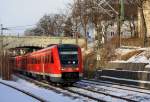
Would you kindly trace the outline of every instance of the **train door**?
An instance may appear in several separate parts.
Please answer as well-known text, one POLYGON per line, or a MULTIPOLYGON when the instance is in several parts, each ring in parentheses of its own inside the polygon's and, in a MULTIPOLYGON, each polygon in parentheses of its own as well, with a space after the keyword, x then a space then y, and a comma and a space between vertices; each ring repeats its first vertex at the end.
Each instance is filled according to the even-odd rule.
POLYGON ((41 61, 40 65, 41 63, 40 67, 41 65, 41 72, 42 70, 41 74, 43 75, 44 78, 45 76, 45 70, 44 65, 45 59, 43 54, 41 57, 41 61))

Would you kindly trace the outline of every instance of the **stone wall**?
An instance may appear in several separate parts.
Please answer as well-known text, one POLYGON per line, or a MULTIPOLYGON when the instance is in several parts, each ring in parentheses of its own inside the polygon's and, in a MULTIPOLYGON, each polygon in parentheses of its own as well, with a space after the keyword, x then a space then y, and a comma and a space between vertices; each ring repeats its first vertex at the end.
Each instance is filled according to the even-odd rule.
POLYGON ((105 69, 116 69, 125 70, 138 71, 145 71, 146 70, 145 67, 148 63, 108 63, 105 67, 105 69))
MULTIPOLYGON (((27 46, 45 47, 48 45, 53 44, 57 44, 61 43, 66 44, 76 44, 76 40, 75 38, 63 37, 59 38, 61 37, 56 37, 40 36, 25 36, 21 37, 13 36, 4 36, 3 39, 3 46, 8 49, 13 48, 27 46)), ((84 46, 85 42, 86 41, 82 38, 79 38, 78 41, 78 45, 82 47, 84 46)), ((2 38, 0 35, 0 40, 1 42, 1 38, 2 38)))

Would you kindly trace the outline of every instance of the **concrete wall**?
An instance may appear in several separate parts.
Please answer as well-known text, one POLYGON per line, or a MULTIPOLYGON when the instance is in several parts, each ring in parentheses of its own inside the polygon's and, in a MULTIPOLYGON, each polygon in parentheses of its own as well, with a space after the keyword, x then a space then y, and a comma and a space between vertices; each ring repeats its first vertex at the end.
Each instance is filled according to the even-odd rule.
POLYGON ((118 69, 129 70, 138 71, 142 71, 146 70, 145 67, 146 64, 147 66, 147 63, 109 63, 104 67, 107 69, 118 69))

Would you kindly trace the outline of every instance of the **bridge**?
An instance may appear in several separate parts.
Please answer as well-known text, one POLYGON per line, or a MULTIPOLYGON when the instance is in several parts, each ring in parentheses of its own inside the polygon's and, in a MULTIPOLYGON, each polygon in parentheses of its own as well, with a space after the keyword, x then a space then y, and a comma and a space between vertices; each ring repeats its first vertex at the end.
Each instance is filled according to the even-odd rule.
POLYGON ((81 47, 84 47, 85 43, 85 40, 83 38, 79 38, 77 42, 77 39, 68 37, 56 37, 40 36, 20 36, 22 37, 14 36, 0 36, 0 44, 2 44, 4 49, 8 49, 12 54, 13 52, 13 55, 18 55, 23 54, 27 52, 32 52, 32 51, 46 47, 49 45, 54 44, 61 44, 59 43, 66 44, 77 44, 81 47), (3 39, 3 44, 2 41, 2 37, 3 39))
MULTIPOLYGON (((77 42, 75 38, 63 37, 56 37, 40 36, 24 36, 20 37, 14 36, 3 36, 3 47, 7 49, 17 48, 18 47, 41 47, 43 48, 51 44, 60 44, 58 43, 67 44, 77 44, 80 46, 83 46, 85 43, 83 38, 79 38, 78 40, 78 44, 77 42)), ((2 37, 1 35, 0 40, 1 42, 2 37)))

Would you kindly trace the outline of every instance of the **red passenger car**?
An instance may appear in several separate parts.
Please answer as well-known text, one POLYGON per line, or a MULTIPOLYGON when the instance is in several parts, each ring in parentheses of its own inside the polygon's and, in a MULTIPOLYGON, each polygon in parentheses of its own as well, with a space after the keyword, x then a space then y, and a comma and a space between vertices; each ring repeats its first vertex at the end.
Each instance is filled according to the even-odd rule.
POLYGON ((34 76, 39 78, 43 78, 53 82, 62 83, 72 83, 77 81, 82 77, 83 73, 83 65, 82 60, 81 49, 79 46, 71 44, 59 44, 57 45, 53 45, 47 48, 36 51, 32 53, 27 54, 23 56, 16 56, 15 60, 16 62, 16 70, 28 74, 26 75, 34 76))

